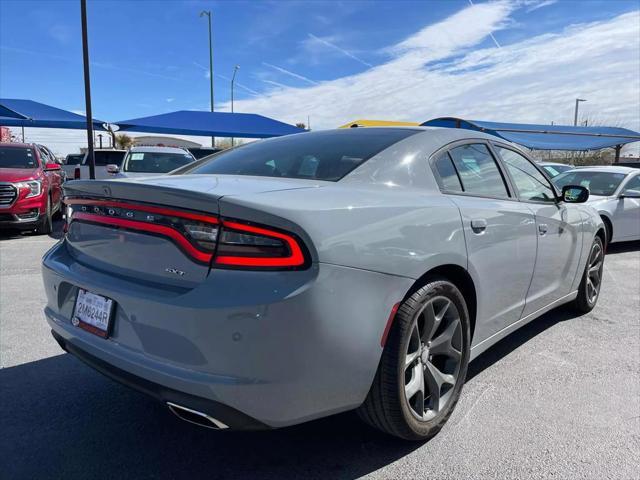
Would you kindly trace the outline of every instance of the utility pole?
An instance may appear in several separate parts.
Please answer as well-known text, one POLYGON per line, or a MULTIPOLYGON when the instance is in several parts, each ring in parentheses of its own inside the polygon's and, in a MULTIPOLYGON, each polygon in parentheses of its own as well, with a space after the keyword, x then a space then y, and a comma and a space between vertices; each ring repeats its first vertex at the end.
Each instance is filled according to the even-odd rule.
POLYGON ((588 100, 584 99, 576 98, 575 102, 574 117, 574 126, 577 126, 578 120, 578 116, 579 102, 585 102, 588 100))
MULTIPOLYGON (((211 11, 203 11, 200 13, 200 17, 207 16, 208 18, 208 27, 209 49, 209 59, 210 67, 209 71, 210 81, 210 111, 214 113, 214 91, 213 60, 212 31, 212 26, 211 19, 212 15, 211 11)), ((211 146, 215 148, 215 137, 211 136, 211 146)))
MULTIPOLYGON (((237 71, 240 67, 239 65, 235 65, 231 81, 231 113, 234 113, 234 85, 237 71)), ((235 141, 234 137, 233 136, 231 139, 231 145, 233 148, 235 141)))
POLYGON ((91 105, 90 86, 89 58, 88 47, 87 21, 86 6, 86 0, 80 0, 81 8, 82 37, 83 51, 84 77, 86 112, 86 123, 88 147, 89 175, 90 179, 95 179, 95 163, 93 137, 93 125, 91 105))

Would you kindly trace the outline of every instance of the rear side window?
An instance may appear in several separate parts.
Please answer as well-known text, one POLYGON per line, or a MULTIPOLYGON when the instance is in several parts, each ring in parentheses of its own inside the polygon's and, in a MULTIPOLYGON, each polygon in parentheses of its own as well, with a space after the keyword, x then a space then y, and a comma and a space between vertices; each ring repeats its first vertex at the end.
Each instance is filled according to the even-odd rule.
POLYGON ((245 175, 337 181, 373 156, 397 142, 420 131, 409 129, 397 129, 360 128, 352 129, 324 131, 297 134, 268 140, 258 141, 215 155, 208 161, 195 165, 193 169, 181 169, 178 173, 245 175))
POLYGON ((462 183, 462 187, 465 193, 489 197, 506 198, 510 197, 501 173, 487 146, 483 144, 469 144, 453 148, 449 152, 456 170, 462 183))
POLYGON ((120 166, 124 158, 125 152, 115 151, 104 151, 98 150, 94 151, 95 161, 95 166, 105 166, 110 164, 114 164, 120 166))
POLYGON ((68 165, 80 165, 82 162, 84 158, 84 154, 70 154, 66 156, 65 164, 68 165))
POLYGON ((440 187, 443 191, 454 192, 461 192, 463 191, 461 183, 452 161, 448 153, 441 154, 435 161, 434 164, 437 174, 440 187))

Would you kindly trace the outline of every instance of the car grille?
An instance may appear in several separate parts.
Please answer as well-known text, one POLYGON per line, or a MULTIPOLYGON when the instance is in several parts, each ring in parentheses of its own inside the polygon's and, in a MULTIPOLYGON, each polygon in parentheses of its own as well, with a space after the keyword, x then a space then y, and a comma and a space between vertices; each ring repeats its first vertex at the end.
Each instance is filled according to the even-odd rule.
POLYGON ((0 184, 0 206, 7 206, 13 203, 17 196, 17 190, 15 186, 8 184, 0 184))

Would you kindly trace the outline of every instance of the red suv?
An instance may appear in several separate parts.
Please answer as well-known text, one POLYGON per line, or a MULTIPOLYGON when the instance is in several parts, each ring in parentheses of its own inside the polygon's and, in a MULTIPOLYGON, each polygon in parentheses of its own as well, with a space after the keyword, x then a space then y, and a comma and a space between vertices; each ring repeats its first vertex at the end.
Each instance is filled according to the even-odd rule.
POLYGON ((62 177, 60 166, 51 159, 47 151, 34 144, 6 143, 0 143, 0 228, 13 228, 35 230, 39 233, 48 234, 52 229, 52 217, 61 210, 62 195, 61 191, 62 177))

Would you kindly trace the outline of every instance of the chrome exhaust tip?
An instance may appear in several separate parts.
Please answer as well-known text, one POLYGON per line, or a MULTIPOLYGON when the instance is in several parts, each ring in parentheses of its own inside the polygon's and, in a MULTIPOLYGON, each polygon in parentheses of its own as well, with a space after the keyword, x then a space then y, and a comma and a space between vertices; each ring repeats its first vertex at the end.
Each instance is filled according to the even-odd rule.
POLYGON ((230 428, 225 424, 209 415, 183 406, 170 402, 166 402, 169 409, 179 418, 184 421, 208 428, 219 430, 230 428))

